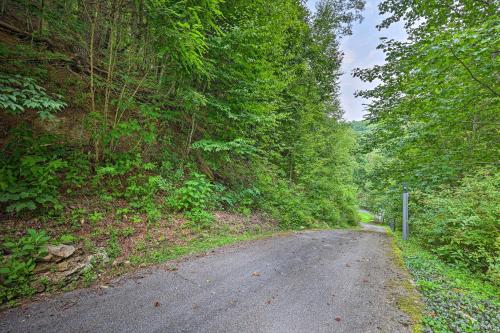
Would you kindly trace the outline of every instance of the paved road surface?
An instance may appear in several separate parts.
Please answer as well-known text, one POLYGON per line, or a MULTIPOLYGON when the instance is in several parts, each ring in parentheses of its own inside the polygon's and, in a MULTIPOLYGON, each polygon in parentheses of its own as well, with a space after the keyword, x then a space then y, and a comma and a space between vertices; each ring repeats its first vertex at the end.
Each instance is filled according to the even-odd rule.
POLYGON ((331 231, 306 232, 245 243, 219 249, 205 256, 190 258, 177 264, 178 270, 169 272, 166 265, 141 271, 115 281, 107 289, 95 288, 71 292, 23 309, 15 309, 0 314, 0 332, 233 332, 237 333, 278 332, 347 332, 352 333, 385 332, 409 333, 409 318, 394 306, 396 293, 388 284, 393 279, 402 279, 406 276, 396 268, 389 257, 389 240, 385 234, 362 231, 335 230, 331 231))
POLYGON ((367 231, 371 231, 385 233, 386 231, 386 229, 384 227, 380 225, 376 225, 364 223, 360 223, 360 227, 361 226, 363 230, 367 231))

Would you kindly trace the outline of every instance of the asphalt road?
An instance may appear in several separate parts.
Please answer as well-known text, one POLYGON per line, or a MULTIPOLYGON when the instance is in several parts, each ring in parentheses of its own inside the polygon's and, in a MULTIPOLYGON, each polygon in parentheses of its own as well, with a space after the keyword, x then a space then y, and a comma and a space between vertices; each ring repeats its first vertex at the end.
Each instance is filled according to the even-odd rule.
POLYGON ((352 333, 385 332, 410 333, 410 319, 396 307, 395 302, 398 292, 390 281, 406 278, 393 263, 389 256, 390 241, 384 233, 360 231, 336 230, 332 231, 306 232, 249 242, 222 248, 203 256, 188 258, 176 264, 177 271, 168 270, 170 264, 144 270, 116 280, 107 289, 93 288, 67 293, 46 301, 0 313, 0 332, 239 332, 347 332, 352 333))

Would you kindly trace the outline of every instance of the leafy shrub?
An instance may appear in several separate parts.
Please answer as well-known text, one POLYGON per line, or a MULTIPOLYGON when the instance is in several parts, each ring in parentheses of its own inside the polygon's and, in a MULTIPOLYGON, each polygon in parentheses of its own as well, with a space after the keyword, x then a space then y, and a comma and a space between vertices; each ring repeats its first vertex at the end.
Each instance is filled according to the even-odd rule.
POLYGON ((259 177, 257 183, 259 190, 262 195, 259 198, 258 203, 260 207, 278 221, 282 229, 300 229, 314 225, 314 220, 311 208, 303 194, 303 190, 298 186, 294 186, 290 183, 284 180, 272 172, 258 172, 259 177))
POLYGON ((3 243, 3 251, 9 253, 4 258, 1 264, 0 271, 0 299, 2 303, 21 296, 28 296, 34 292, 30 285, 33 271, 36 265, 36 260, 46 254, 46 245, 50 238, 46 234, 43 230, 38 232, 32 229, 28 229, 27 234, 16 241, 8 241, 3 243))
POLYGON ((204 175, 195 172, 191 174, 190 179, 184 183, 182 187, 176 190, 172 198, 169 200, 172 207, 178 210, 184 211, 195 210, 204 210, 209 206, 213 188, 212 184, 208 181, 204 175))
POLYGON ((77 239, 76 237, 70 234, 63 234, 59 237, 58 242, 58 243, 65 244, 70 244, 74 243, 77 239))
POLYGON ((148 176, 141 174, 134 176, 132 176, 127 179, 128 185, 124 193, 124 197, 128 200, 131 207, 145 212, 148 216, 148 220, 155 221, 161 218, 161 212, 156 202, 156 193, 164 187, 168 187, 168 182, 160 176, 148 176))
POLYGON ((53 113, 62 109, 66 104, 61 100, 63 96, 57 95, 53 98, 46 93, 45 89, 37 85, 35 80, 31 78, 8 74, 0 73, 0 107, 10 113, 15 114, 19 114, 28 109, 38 110, 39 116, 43 119, 50 119, 54 117, 53 113))
POLYGON ((213 188, 214 190, 214 199, 221 209, 222 208, 236 209, 239 211, 250 210, 250 208, 254 208, 258 199, 261 194, 259 190, 255 187, 246 188, 238 190, 230 190, 221 184, 215 184, 213 188))
POLYGON ((428 248, 446 261, 456 264, 464 265, 473 270, 485 273, 492 277, 498 274, 498 259, 500 247, 498 217, 500 204, 500 174, 487 170, 483 170, 472 176, 464 178, 460 185, 455 188, 445 188, 429 194, 417 193, 413 196, 415 212, 411 222, 415 229, 416 235, 425 242, 428 248))
POLYGON ((159 175, 152 174, 156 168, 155 163, 144 163, 140 154, 116 154, 114 161, 110 162, 96 169, 96 174, 93 178, 93 184, 95 188, 106 191, 100 195, 108 197, 110 201, 114 198, 123 198, 127 200, 131 208, 144 212, 148 215, 148 219, 152 221, 158 220, 162 215, 157 203, 156 196, 159 191, 169 191, 172 187, 171 183, 166 179, 159 175), (113 190, 112 197, 107 193, 108 189, 113 190))
POLYGON ((88 179, 90 172, 90 164, 87 155, 83 154, 60 142, 60 138, 53 135, 35 135, 31 128, 23 126, 15 128, 11 131, 8 143, 0 150, 0 154, 5 157, 0 162, 0 203, 4 203, 6 211, 19 213, 26 210, 33 210, 40 207, 56 209, 62 208, 59 199, 60 191, 64 184, 67 193, 71 193, 75 189, 81 189, 88 179))
POLYGON ((77 151, 72 151, 67 158, 67 166, 64 181, 67 185, 66 192, 71 193, 78 190, 79 194, 87 188, 86 184, 89 180, 91 167, 88 155, 77 151))
POLYGON ((106 252, 109 257, 109 258, 114 259, 120 256, 122 252, 122 249, 118 239, 118 233, 117 231, 113 229, 110 233, 110 238, 107 243, 106 250, 106 252))
POLYGON ((190 220, 188 221, 187 226, 196 228, 197 229, 206 229, 210 227, 210 226, 214 221, 214 217, 210 212, 196 208, 190 211, 184 213, 184 215, 190 220))
POLYGON ((44 230, 42 230, 39 232, 33 229, 28 229, 27 234, 21 238, 16 242, 4 242, 3 247, 10 253, 11 257, 18 259, 27 258, 32 258, 35 260, 45 255, 46 251, 45 246, 50 238, 46 234, 44 230))
POLYGON ((24 210, 32 210, 41 207, 58 209, 62 207, 59 202, 58 196, 62 181, 58 175, 67 168, 68 164, 63 158, 65 153, 64 148, 60 147, 56 137, 48 135, 35 137, 30 129, 24 128, 16 128, 13 133, 11 140, 0 152, 5 158, 0 159, 0 202, 5 203, 7 212, 14 212, 18 213, 24 210))

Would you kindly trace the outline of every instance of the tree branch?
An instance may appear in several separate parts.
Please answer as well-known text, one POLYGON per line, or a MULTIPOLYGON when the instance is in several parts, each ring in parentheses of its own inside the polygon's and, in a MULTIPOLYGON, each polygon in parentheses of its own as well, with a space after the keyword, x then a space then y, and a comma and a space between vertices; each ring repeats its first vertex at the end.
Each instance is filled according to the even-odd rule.
POLYGON ((474 74, 464 62, 451 50, 450 51, 455 58, 466 70, 472 78, 474 80, 489 91, 496 96, 500 96, 500 94, 499 94, 492 89, 494 88, 492 88, 477 78, 474 74))

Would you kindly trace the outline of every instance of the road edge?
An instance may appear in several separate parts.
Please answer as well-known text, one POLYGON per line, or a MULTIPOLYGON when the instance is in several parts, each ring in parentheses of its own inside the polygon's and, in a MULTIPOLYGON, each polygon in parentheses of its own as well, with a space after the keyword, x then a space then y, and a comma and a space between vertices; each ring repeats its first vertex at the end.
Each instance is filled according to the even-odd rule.
POLYGON ((419 293, 408 269, 404 263, 402 256, 402 250, 398 245, 395 237, 391 230, 388 228, 387 233, 386 233, 390 240, 389 257, 396 267, 403 274, 403 278, 393 279, 387 284, 394 289, 401 289, 405 292, 397 294, 395 301, 397 308, 409 316, 412 322, 411 327, 411 331, 414 333, 419 333, 423 332, 422 322, 425 306, 421 294, 419 293))

